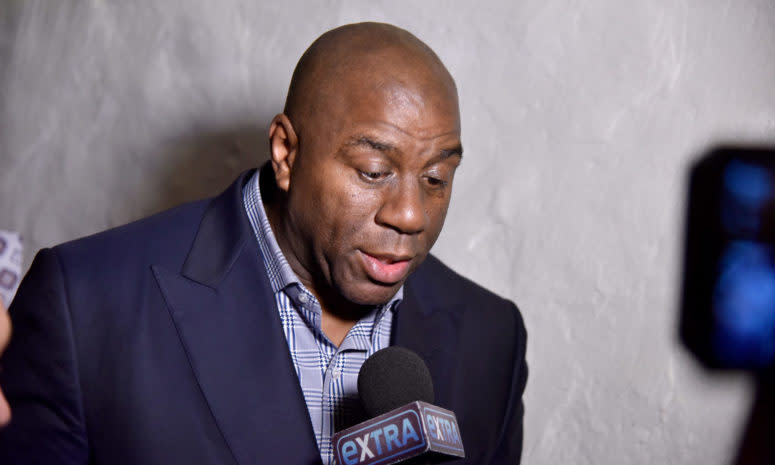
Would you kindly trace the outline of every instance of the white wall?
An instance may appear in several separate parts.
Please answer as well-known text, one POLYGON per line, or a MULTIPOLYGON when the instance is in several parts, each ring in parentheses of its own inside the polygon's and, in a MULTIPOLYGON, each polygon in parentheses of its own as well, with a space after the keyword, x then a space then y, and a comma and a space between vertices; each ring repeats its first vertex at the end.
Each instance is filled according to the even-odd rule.
POLYGON ((260 2, 253 0, 100 1, 96 0, 5 0, 0 6, 0 228, 23 231, 28 248, 27 265, 36 249, 126 222, 183 201, 218 192, 239 171, 264 159, 267 120, 280 110, 292 69, 305 47, 324 30, 361 19, 387 21, 411 30, 439 53, 458 82, 462 104, 465 159, 457 177, 452 208, 435 252, 458 270, 519 303, 530 334, 524 464, 726 464, 748 405, 748 385, 739 377, 716 378, 703 374, 675 341, 685 168, 698 151, 714 140, 775 141, 775 4, 770 0, 656 0, 638 3, 619 0, 392 1, 260 2))

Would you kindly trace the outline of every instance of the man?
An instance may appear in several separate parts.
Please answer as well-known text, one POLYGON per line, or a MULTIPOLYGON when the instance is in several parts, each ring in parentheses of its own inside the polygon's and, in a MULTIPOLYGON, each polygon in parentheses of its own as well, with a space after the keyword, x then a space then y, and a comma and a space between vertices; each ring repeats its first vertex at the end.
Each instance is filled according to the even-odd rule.
POLYGON ((293 75, 284 111, 270 125, 271 162, 256 172, 245 173, 219 197, 186 205, 132 224, 38 253, 10 311, 15 330, 0 378, 13 408, 13 421, 0 434, 0 463, 194 464, 331 463, 330 436, 337 430, 364 419, 357 401, 356 375, 364 359, 378 349, 394 343, 415 351, 426 361, 434 382, 437 404, 457 413, 468 463, 518 463, 522 444, 522 395, 526 379, 524 325, 515 306, 452 272, 428 253, 441 230, 449 202, 454 174, 462 158, 456 84, 436 55, 412 34, 385 24, 366 23, 344 26, 324 34, 303 55, 293 75))

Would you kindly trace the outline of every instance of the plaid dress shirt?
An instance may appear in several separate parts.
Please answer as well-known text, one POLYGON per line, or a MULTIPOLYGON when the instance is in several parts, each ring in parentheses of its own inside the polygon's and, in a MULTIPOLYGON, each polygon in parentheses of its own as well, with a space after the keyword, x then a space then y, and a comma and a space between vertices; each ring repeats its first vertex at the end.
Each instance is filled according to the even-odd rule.
POLYGON ((321 330, 321 308, 317 299, 300 281, 291 268, 278 245, 268 220, 261 198, 258 170, 243 189, 244 205, 261 251, 290 353, 303 393, 323 463, 329 465, 333 463, 331 437, 335 432, 364 419, 357 390, 357 379, 360 368, 366 358, 376 351, 389 345, 393 314, 397 305, 403 297, 403 288, 386 304, 374 308, 354 325, 339 347, 335 346, 321 330))

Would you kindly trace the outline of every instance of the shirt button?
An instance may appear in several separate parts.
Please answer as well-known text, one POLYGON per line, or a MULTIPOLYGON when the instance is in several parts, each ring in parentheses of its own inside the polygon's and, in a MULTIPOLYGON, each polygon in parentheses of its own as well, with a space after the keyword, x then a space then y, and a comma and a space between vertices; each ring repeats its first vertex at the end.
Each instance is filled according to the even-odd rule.
POLYGON ((335 370, 333 373, 333 378, 334 380, 338 380, 342 374, 340 370, 335 370))
POLYGON ((309 299, 308 298, 306 294, 302 293, 299 296, 299 301, 303 304, 307 304, 309 299))

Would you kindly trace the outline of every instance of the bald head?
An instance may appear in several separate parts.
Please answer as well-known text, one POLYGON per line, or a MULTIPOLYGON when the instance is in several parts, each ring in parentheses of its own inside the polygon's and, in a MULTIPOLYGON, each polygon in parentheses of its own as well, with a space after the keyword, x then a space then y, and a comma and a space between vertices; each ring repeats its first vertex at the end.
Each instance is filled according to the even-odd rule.
POLYGON ((407 31, 386 24, 364 23, 344 26, 325 33, 306 50, 293 75, 284 113, 276 115, 269 127, 271 162, 274 185, 265 189, 276 194, 270 199, 262 194, 269 221, 287 260, 301 281, 321 301, 323 331, 334 341, 340 340, 370 306, 388 302, 411 273, 423 261, 441 231, 449 204, 453 178, 462 156, 457 89, 448 71, 430 48, 407 31))
POLYGON ((457 106, 457 93, 454 81, 437 55, 424 43, 407 31, 388 24, 378 23, 359 23, 342 26, 324 33, 305 52, 299 61, 293 75, 286 101, 285 112, 299 131, 310 118, 329 112, 332 100, 338 100, 363 92, 379 92, 390 86, 411 87, 430 101, 445 100, 457 106))

